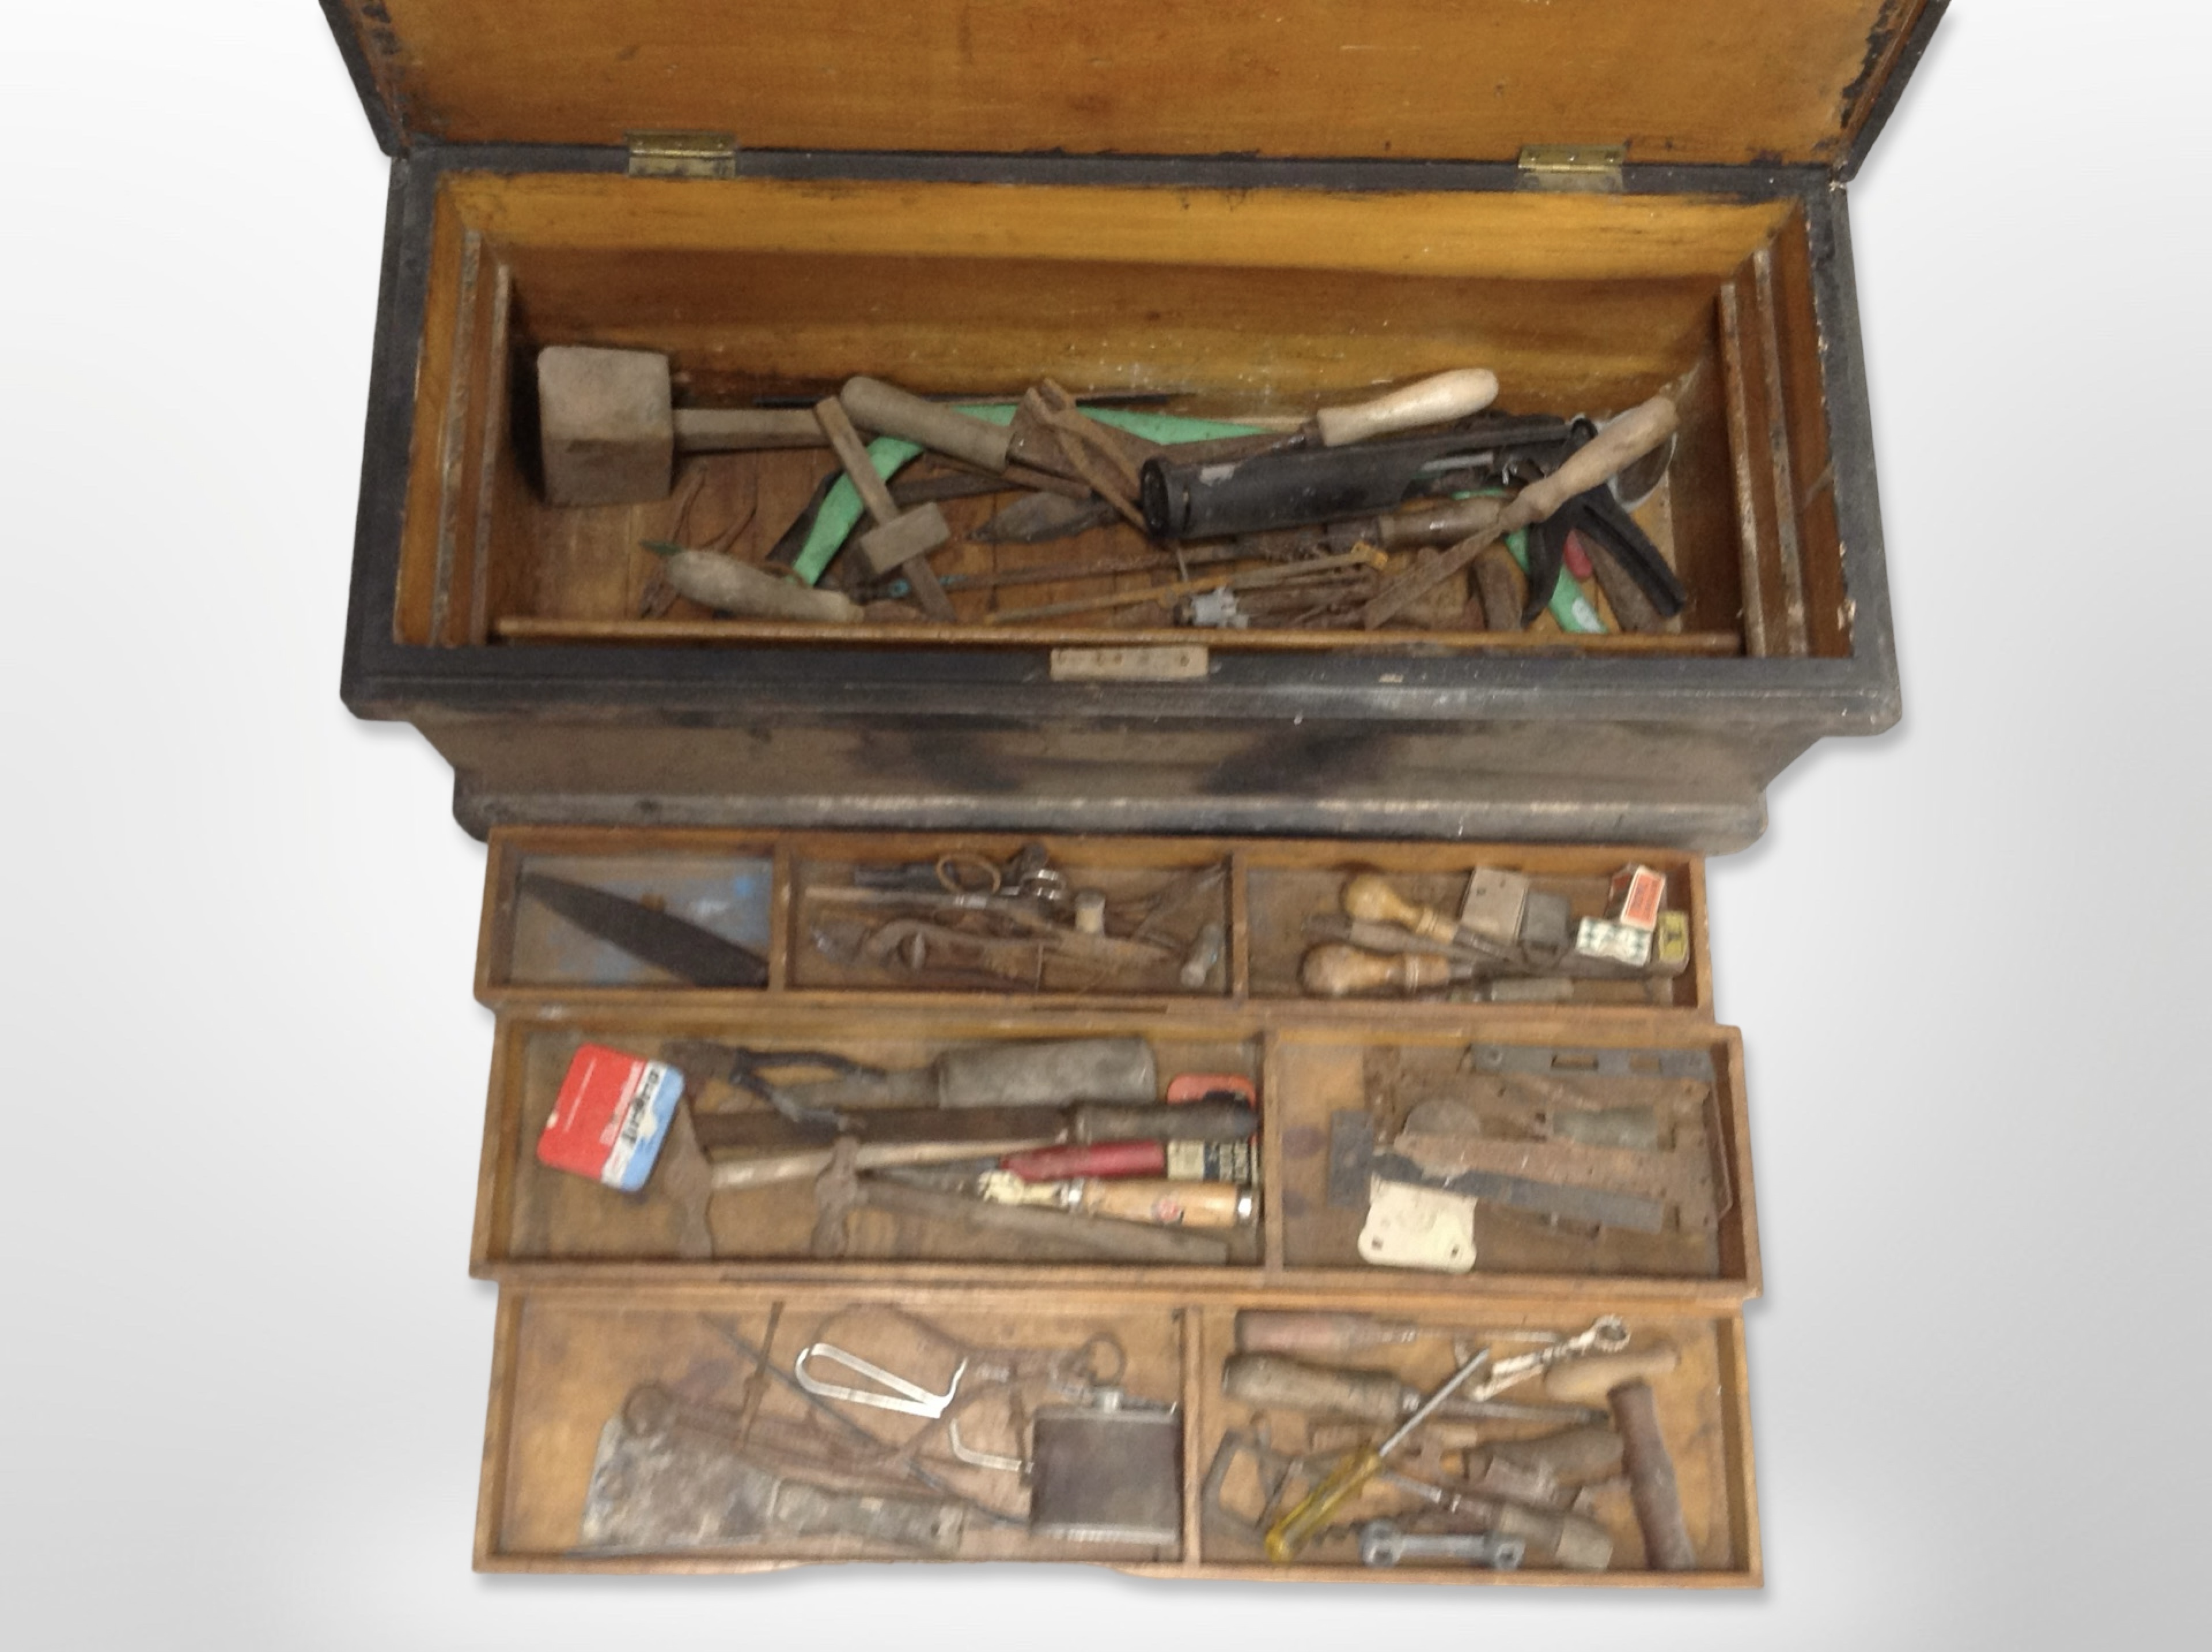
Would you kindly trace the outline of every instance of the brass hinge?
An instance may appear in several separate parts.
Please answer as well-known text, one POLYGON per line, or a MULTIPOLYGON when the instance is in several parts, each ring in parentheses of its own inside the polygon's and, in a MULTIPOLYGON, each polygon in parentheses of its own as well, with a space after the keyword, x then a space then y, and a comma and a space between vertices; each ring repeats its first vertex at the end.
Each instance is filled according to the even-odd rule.
POLYGON ((1614 192, 1622 191, 1626 144, 1534 144, 1522 147, 1517 158, 1522 187, 1531 189, 1614 192))
POLYGON ((686 131, 641 131, 624 134, 629 154, 628 171, 630 176, 675 178, 734 178, 738 147, 732 134, 723 132, 686 131))

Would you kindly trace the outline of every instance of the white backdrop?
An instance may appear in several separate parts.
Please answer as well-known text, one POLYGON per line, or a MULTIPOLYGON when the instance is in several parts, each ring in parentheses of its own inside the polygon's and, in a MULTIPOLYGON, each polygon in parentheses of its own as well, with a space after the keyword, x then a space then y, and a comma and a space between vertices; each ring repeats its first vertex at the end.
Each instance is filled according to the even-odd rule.
POLYGON ((1907 714, 1887 738, 1825 747, 1773 788, 1769 837, 1711 872, 1721 1016, 1747 1029, 1768 1299, 1749 1313, 1766 1589, 1701 1599, 1150 1585, 1089 1570, 830 1571, 752 1581, 480 1579, 468 1567, 494 1293, 465 1277, 490 1021, 469 999, 483 853, 451 823, 447 770, 410 731, 356 724, 336 697, 386 174, 319 13, 304 0, 15 9, 0 50, 0 481, 6 519, 5 1059, 11 1085, 0 1388, 12 1445, 0 1506, 0 1606, 16 1645, 594 1649, 788 1643, 1327 1646, 1481 1636, 1498 1645, 1888 1647, 2181 1643, 2204 1546, 2207 1054, 2197 1017, 2207 910, 2204 452, 2207 15, 2189 3, 1960 4, 1851 197, 1907 714))

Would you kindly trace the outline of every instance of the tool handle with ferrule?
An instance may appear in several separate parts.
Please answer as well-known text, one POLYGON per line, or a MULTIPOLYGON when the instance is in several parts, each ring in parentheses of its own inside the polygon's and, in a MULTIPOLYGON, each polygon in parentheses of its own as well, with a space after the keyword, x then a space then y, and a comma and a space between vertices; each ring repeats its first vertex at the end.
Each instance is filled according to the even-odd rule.
POLYGON ((847 381, 838 397, 854 423, 883 434, 902 438, 995 472, 1003 471, 1008 464, 1009 431, 869 377, 856 375, 847 381))
POLYGON ((1165 1226, 1209 1229, 1234 1228, 1248 1219, 1253 1204, 1249 1190, 1234 1183, 1148 1179, 1091 1179, 1082 1181, 1079 1208, 1086 1214, 1165 1226))
POLYGON ((1231 1356, 1224 1364, 1221 1388, 1224 1395, 1261 1409, 1299 1411, 1310 1414, 1347 1417, 1373 1424, 1395 1425, 1413 1407, 1417 1396, 1389 1372, 1318 1366, 1273 1353, 1242 1352, 1231 1356))
POLYGON ((1469 972, 1443 957, 1419 954, 1377 955, 1338 943, 1311 948, 1302 963, 1300 978, 1305 992, 1317 997, 1339 998, 1396 987, 1408 993, 1445 987, 1455 980, 1469 978, 1469 972))
POLYGON ((1086 1215, 1018 1206, 993 1204, 955 1194, 890 1182, 864 1180, 862 1202, 870 1208, 936 1222, 972 1232, 991 1232, 1012 1238, 1078 1248, 1091 1254, 1121 1260, 1218 1267, 1228 1260, 1228 1243, 1214 1235, 1095 1218, 1086 1215))
POLYGON ((1442 914, 1406 900, 1382 877, 1372 872, 1357 874, 1347 880, 1341 891, 1341 902, 1346 914, 1357 921, 1395 924, 1418 935, 1447 944, 1459 939, 1459 926, 1442 914))
POLYGON ((1464 368, 1442 373, 1358 404, 1321 410, 1314 419, 1324 446, 1338 446, 1377 435, 1455 420, 1481 410, 1493 401, 1499 388, 1495 375, 1486 369, 1464 368))
POLYGON ((1167 1151, 1164 1140, 1146 1139, 1056 1146, 1008 1156, 1000 1167, 1026 1181, 1046 1181, 1082 1178, 1163 1175, 1167 1167, 1167 1151))
POLYGON ((1339 1357, 1412 1343, 1420 1335, 1419 1327, 1412 1321, 1382 1319, 1363 1313, 1289 1310, 1243 1309, 1235 1318, 1237 1347, 1243 1351, 1328 1357, 1339 1357))

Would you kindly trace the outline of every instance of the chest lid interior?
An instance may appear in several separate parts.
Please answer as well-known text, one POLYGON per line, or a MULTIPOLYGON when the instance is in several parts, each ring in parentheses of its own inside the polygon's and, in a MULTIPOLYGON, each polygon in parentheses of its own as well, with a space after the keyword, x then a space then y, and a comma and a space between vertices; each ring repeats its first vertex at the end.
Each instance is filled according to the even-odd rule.
POLYGON ((748 149, 1510 161, 1529 144, 1625 144, 1628 163, 1846 166, 1881 116, 1945 0, 1286 0, 1195 7, 1152 0, 1103 7, 1078 0, 916 0, 892 8, 836 0, 799 5, 760 0, 324 0, 384 145, 394 152, 419 143, 618 145, 635 131, 726 131, 748 149))

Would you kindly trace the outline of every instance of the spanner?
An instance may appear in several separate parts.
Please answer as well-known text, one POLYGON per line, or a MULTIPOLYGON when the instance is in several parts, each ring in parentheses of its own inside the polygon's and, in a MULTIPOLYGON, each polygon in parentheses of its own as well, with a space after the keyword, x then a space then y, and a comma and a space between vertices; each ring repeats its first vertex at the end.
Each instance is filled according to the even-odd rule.
POLYGON ((1357 1529, 1361 1564, 1368 1567, 1394 1567, 1404 1561, 1431 1559, 1455 1560, 1501 1570, 1518 1570, 1525 1555, 1524 1540, 1491 1534, 1411 1534, 1390 1520, 1380 1519, 1363 1522, 1357 1529))
POLYGON ((1589 1353, 1613 1353, 1626 1346, 1631 1338, 1625 1322, 1616 1315, 1601 1315, 1583 1332, 1559 1342, 1548 1344, 1532 1351, 1495 1362, 1481 1382, 1465 1391, 1464 1398, 1473 1400, 1486 1400, 1516 1384, 1542 1373, 1556 1364, 1589 1353))

